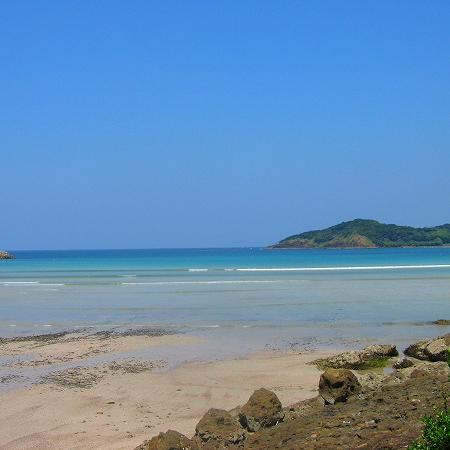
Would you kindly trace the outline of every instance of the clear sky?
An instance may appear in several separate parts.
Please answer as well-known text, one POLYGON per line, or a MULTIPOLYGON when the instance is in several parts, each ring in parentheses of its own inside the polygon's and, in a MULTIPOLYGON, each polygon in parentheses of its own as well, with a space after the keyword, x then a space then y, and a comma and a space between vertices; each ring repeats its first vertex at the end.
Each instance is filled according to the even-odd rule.
POLYGON ((394 1, 338 0, 322 1, 256 0, 72 1, 0 0, 0 145, 1 193, 0 249, 52 249, 265 246, 293 234, 358 218, 368 218, 401 225, 426 226, 450 223, 450 1, 394 1))

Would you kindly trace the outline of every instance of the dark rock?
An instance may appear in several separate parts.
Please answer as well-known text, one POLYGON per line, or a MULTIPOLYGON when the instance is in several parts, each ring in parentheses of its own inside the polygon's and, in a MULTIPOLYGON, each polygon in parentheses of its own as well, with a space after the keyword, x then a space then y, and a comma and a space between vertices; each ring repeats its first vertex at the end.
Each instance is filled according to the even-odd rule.
POLYGON ((433 362, 438 361, 447 361, 446 349, 450 346, 450 333, 449 333, 433 339, 421 341, 411 345, 404 351, 405 355, 416 358, 416 359, 425 360, 433 362))
MULTIPOLYGON (((169 430, 165 433, 161 432, 158 436, 153 437, 151 440, 146 443, 144 443, 145 447, 142 447, 142 449, 153 450, 197 450, 198 448, 197 444, 189 439, 185 436, 176 431, 169 430)), ((141 450, 140 446, 138 448, 140 450, 141 450)))
POLYGON ((398 352, 395 345, 372 345, 360 350, 353 350, 325 359, 317 360, 312 363, 315 364, 319 367, 324 369, 327 368, 357 370, 362 370, 374 367, 384 366, 387 359, 391 357, 398 356, 398 352))
POLYGON ((228 412, 224 410, 211 408, 203 417, 197 425, 196 428, 196 436, 200 438, 202 442, 215 441, 223 441, 231 443, 237 443, 243 441, 245 438, 245 432, 235 417, 234 417, 228 412))
POLYGON ((0 251, 0 259, 12 259, 15 257, 9 253, 5 251, 0 251))
POLYGON ((392 367, 395 369, 403 369, 408 368, 414 366, 414 363, 410 360, 406 358, 402 359, 400 359, 394 363, 392 367))
POLYGON ((439 319, 432 322, 432 323, 436 325, 450 325, 450 319, 439 319))
POLYGON ((266 389, 262 388, 253 393, 246 404, 242 408, 239 414, 239 420, 243 427, 252 432, 258 431, 261 428, 265 428, 273 426, 282 421, 284 417, 284 413, 282 411, 282 405, 276 394, 266 389))
POLYGON ((328 369, 320 376, 319 387, 319 394, 324 399, 327 404, 334 404, 338 402, 345 402, 352 396, 361 392, 361 385, 355 375, 350 370, 344 369, 328 369))

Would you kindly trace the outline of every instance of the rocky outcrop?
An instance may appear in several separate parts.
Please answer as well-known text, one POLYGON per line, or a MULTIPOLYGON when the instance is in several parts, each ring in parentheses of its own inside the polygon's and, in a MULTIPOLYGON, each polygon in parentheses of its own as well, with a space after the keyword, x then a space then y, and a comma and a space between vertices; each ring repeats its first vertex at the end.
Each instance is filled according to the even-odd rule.
POLYGON ((403 369, 408 368, 414 366, 414 362, 406 358, 404 358, 396 361, 393 365, 393 369, 403 369))
POLYGON ((450 320, 448 319, 439 319, 432 322, 432 323, 436 325, 450 325, 450 320))
POLYGON ((246 404, 242 408, 238 415, 239 420, 243 427, 247 429, 251 432, 257 431, 261 428, 265 428, 273 426, 282 421, 284 417, 284 413, 282 411, 282 405, 276 394, 266 389, 262 388, 253 393, 246 404))
POLYGON ((5 251, 0 251, 0 259, 12 259, 15 257, 9 253, 5 251))
POLYGON ((198 446, 195 442, 187 438, 187 437, 176 431, 169 430, 165 433, 161 432, 158 436, 156 436, 136 449, 134 450, 197 450, 198 446))
MULTIPOLYGON (((442 393, 450 391, 450 369, 446 362, 420 361, 411 357, 411 359, 399 359, 389 374, 373 373, 357 374, 345 369, 328 369, 320 376, 319 395, 286 408, 282 408, 277 396, 269 390, 261 389, 254 392, 246 404, 229 412, 211 408, 202 418, 196 428, 196 434, 192 439, 170 430, 155 437, 139 446, 136 450, 215 450, 219 449, 238 450, 255 450, 292 449, 315 450, 344 448, 349 450, 390 449, 407 448, 411 441, 420 437, 423 424, 421 418, 424 414, 435 415, 435 409, 444 407, 442 393)), ((442 336, 431 341, 447 340, 442 336)), ((385 348, 383 352, 393 353, 392 349, 385 348)), ((419 342, 416 347, 424 347, 419 342)))
POLYGON ((319 387, 319 395, 324 399, 325 403, 333 405, 338 402, 346 402, 348 398, 361 392, 361 385, 355 375, 350 370, 344 369, 328 369, 320 376, 319 387))
POLYGON ((241 442, 245 437, 245 433, 235 417, 234 417, 228 412, 224 410, 211 408, 203 417, 197 425, 195 436, 199 438, 204 442, 214 441, 215 442, 222 442, 234 444, 241 442))
POLYGON ((395 371, 388 375, 379 376, 380 382, 372 387, 362 384, 361 392, 348 398, 347 402, 337 402, 333 404, 326 404, 320 396, 300 402, 282 410, 285 415, 284 420, 273 426, 253 432, 249 432, 232 421, 227 413, 219 410, 208 411, 199 423, 196 435, 191 439, 172 431, 162 433, 141 445, 135 450, 215 450, 219 449, 238 450, 272 450, 276 448, 284 450, 295 449, 309 450, 336 449, 344 448, 350 450, 394 449, 407 448, 411 441, 420 437, 422 427, 421 416, 425 414, 434 414, 434 407, 442 408, 442 390, 450 390, 448 366, 444 363, 417 362, 415 367, 395 371), (229 420, 233 426, 226 425, 229 420))
POLYGON ((446 349, 450 346, 450 333, 449 333, 433 339, 422 341, 411 345, 404 351, 405 355, 422 360, 431 361, 431 362, 440 361, 447 361, 446 349))
POLYGON ((398 356, 398 352, 395 345, 372 345, 360 350, 354 350, 346 352, 340 354, 326 359, 322 359, 314 361, 312 363, 323 369, 330 368, 338 369, 361 370, 377 367, 384 366, 386 361, 391 357, 398 356))

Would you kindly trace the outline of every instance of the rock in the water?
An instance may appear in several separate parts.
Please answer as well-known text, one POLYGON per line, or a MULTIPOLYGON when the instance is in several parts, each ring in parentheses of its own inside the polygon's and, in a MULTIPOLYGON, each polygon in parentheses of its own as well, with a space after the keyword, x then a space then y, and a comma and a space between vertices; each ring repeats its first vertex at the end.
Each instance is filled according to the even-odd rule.
POLYGON ((196 428, 196 434, 203 442, 214 441, 222 441, 233 443, 238 443, 245 439, 245 432, 238 422, 236 418, 232 416, 229 412, 219 409, 211 408, 203 417, 197 425, 196 428))
POLYGON ((446 349, 450 346, 450 333, 428 340, 419 342, 411 345, 404 351, 405 355, 419 359, 433 362, 438 361, 447 361, 446 349))
POLYGON ((0 251, 0 259, 12 259, 15 257, 9 253, 5 251, 0 251))
POLYGON ((161 432, 159 435, 154 437, 147 443, 145 448, 149 450, 195 450, 199 447, 196 444, 185 436, 176 431, 169 430, 165 433, 161 432))
POLYGON ((239 414, 239 420, 242 426, 253 432, 257 431, 261 428, 265 428, 273 426, 282 421, 284 417, 284 413, 282 411, 282 405, 275 393, 266 389, 262 388, 253 393, 246 404, 242 408, 239 414))
POLYGON ((450 325, 450 319, 439 319, 432 322, 432 323, 436 325, 450 325))
POLYGON ((346 402, 348 398, 361 392, 361 385, 355 375, 350 370, 344 369, 328 369, 320 376, 319 387, 319 394, 324 399, 327 404, 334 404, 338 402, 346 402))
POLYGON ((400 359, 394 363, 392 367, 395 369, 403 369, 408 368, 414 366, 414 363, 410 360, 406 358, 402 358, 404 359, 400 359))
POLYGON ((325 359, 315 361, 314 363, 323 368, 327 368, 357 370, 362 370, 383 365, 388 358, 399 355, 395 345, 372 345, 360 350, 353 350, 325 359))

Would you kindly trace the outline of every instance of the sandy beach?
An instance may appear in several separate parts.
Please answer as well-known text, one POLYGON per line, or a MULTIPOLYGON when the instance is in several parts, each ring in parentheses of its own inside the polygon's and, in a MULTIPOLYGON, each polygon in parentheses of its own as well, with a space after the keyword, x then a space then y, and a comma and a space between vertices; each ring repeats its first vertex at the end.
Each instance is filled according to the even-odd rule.
POLYGON ((316 395, 321 371, 306 363, 312 360, 332 355, 333 351, 314 351, 310 349, 291 351, 265 351, 230 360, 212 361, 192 361, 171 367, 167 358, 159 357, 154 359, 138 357, 133 351, 154 348, 162 355, 175 347, 187 350, 198 343, 198 339, 184 335, 157 333, 108 333, 91 334, 73 333, 0 340, 2 368, 0 400, 0 449, 132 449, 159 432, 174 429, 190 437, 194 434, 196 425, 205 412, 212 407, 228 410, 246 402, 254 390, 263 387, 274 391, 285 406, 316 395))

